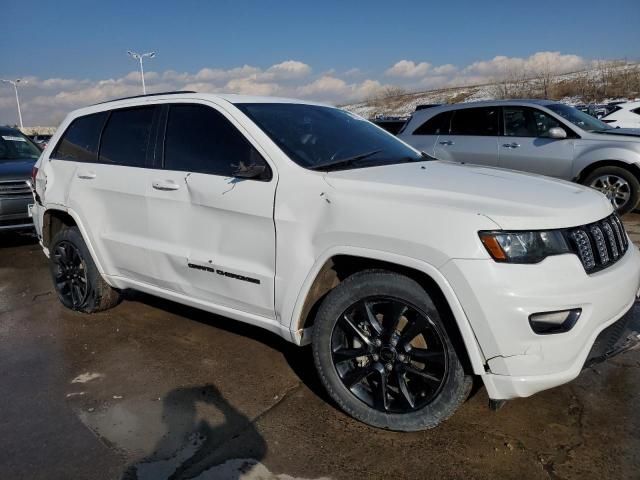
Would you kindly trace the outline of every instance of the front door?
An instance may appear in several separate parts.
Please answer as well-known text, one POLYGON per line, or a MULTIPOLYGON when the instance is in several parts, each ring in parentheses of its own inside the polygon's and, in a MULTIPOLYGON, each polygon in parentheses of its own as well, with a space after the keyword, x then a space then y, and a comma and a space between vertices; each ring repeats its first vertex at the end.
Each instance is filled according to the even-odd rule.
POLYGON ((165 107, 165 137, 158 155, 162 163, 148 186, 148 198, 150 242, 149 247, 156 285, 201 300, 269 318, 274 318, 275 234, 273 211, 276 183, 275 173, 228 113, 209 104, 177 103, 165 107), (240 165, 263 164, 266 168, 262 176, 250 179, 233 177, 233 173, 240 165))
POLYGON ((542 111, 535 108, 518 106, 504 106, 503 110, 504 120, 504 133, 499 139, 499 167, 535 173, 568 180, 572 180, 572 170, 574 155, 574 139, 570 138, 574 134, 558 121, 542 111), (550 128, 562 127, 568 133, 568 138, 562 139, 553 139, 546 136, 550 128))

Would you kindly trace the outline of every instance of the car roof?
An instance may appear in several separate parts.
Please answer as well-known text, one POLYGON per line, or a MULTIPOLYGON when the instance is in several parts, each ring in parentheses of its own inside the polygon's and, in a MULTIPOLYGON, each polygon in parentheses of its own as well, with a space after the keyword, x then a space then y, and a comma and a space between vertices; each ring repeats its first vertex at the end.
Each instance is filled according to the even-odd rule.
POLYGON ((532 106, 534 105, 543 107, 559 103, 558 101, 539 99, 512 99, 508 100, 487 100, 450 104, 445 104, 430 108, 417 110, 412 115, 411 120, 416 119, 420 121, 423 121, 432 117, 442 112, 461 109, 480 107, 506 106, 510 105, 515 106, 532 106))
POLYGON ((14 134, 18 133, 21 134, 20 130, 16 128, 14 128, 7 126, 0 126, 0 134, 14 134))

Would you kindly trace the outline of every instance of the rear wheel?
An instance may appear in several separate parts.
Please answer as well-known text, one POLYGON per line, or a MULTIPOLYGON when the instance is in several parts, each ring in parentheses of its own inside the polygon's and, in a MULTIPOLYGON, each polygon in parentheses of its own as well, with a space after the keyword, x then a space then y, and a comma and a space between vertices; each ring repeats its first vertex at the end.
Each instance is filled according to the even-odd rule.
POLYGON ((626 169, 621 167, 611 166, 604 166, 596 169, 586 177, 584 184, 593 188, 605 194, 619 214, 624 214, 634 210, 640 199, 640 183, 633 173, 626 169))
POLYGON ((54 237, 50 247, 50 270, 56 292, 61 303, 70 309, 87 313, 93 313, 113 307, 120 301, 120 294, 105 282, 99 272, 77 227, 70 227, 59 231, 54 237))
POLYGON ((314 328, 313 343, 314 360, 322 381, 331 397, 350 415, 370 425, 393 430, 410 431, 432 428, 450 416, 468 396, 472 384, 470 376, 466 375, 441 318, 430 297, 416 282, 404 276, 390 272, 373 270, 358 273, 348 278, 328 294, 320 307, 314 328))

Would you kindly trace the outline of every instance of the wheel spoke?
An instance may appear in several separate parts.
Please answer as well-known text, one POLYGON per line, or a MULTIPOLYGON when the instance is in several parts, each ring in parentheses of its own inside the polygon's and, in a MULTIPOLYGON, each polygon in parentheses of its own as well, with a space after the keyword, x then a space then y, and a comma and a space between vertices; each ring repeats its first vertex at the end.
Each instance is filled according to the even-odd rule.
POLYGON ((424 328, 424 322, 421 317, 417 317, 408 325, 405 328, 402 332, 398 343, 403 346, 407 349, 408 344, 417 336, 421 333, 424 328))
POLYGON ((408 310, 407 306, 399 302, 389 302, 385 307, 385 311, 383 317, 383 323, 384 333, 386 337, 390 338, 392 334, 396 331, 398 325, 401 318, 406 312, 408 310))
POLYGON ((406 380, 402 371, 396 370, 396 376, 399 388, 402 396, 411 409, 415 408, 415 399, 409 390, 406 380))
POLYGON ((373 368, 369 366, 363 367, 356 368, 347 372, 342 378, 342 380, 346 387, 350 389, 362 381, 374 372, 373 368))
POLYGON ((413 348, 407 353, 411 358, 417 361, 424 363, 436 363, 440 365, 444 364, 444 352, 440 351, 432 351, 424 349, 418 348, 413 348))
POLYGON ((432 383, 437 384, 439 385, 442 379, 421 370, 415 368, 411 366, 405 366, 405 371, 412 374, 417 375, 423 378, 432 383))
POLYGON ((335 365, 336 364, 347 361, 356 359, 356 358, 368 355, 368 351, 363 348, 342 348, 333 352, 333 357, 335 365))
POLYGON ((345 315, 343 315, 342 319, 345 324, 349 327, 352 333, 356 334, 361 341, 368 345, 372 344, 371 343, 371 340, 345 315))
POLYGON ((374 312, 373 312, 371 303, 367 301, 362 301, 365 310, 368 322, 377 334, 382 334, 383 329, 378 320, 374 312))
POLYGON ((380 380, 379 386, 375 392, 375 401, 379 409, 383 409, 385 411, 389 411, 389 404, 388 387, 387 376, 384 368, 380 366, 377 370, 380 380))

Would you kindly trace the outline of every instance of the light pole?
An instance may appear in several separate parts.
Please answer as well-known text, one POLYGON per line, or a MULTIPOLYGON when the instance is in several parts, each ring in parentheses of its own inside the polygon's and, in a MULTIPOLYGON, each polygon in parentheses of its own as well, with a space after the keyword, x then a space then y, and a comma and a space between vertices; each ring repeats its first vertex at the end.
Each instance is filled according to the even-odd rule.
POLYGON ((146 89, 144 77, 143 60, 145 58, 154 58, 157 52, 149 52, 141 54, 130 51, 126 51, 133 59, 138 60, 140 68, 142 85, 143 90, 143 94, 146 95, 146 89))
MULTIPOLYGON (((11 84, 14 88, 17 105, 20 129, 23 129, 23 123, 20 106, 18 91, 17 85, 21 82, 21 79, 11 80, 4 79, 0 79, 0 82, 7 83, 11 84)), ((25 83, 27 82, 22 82, 25 83)))

